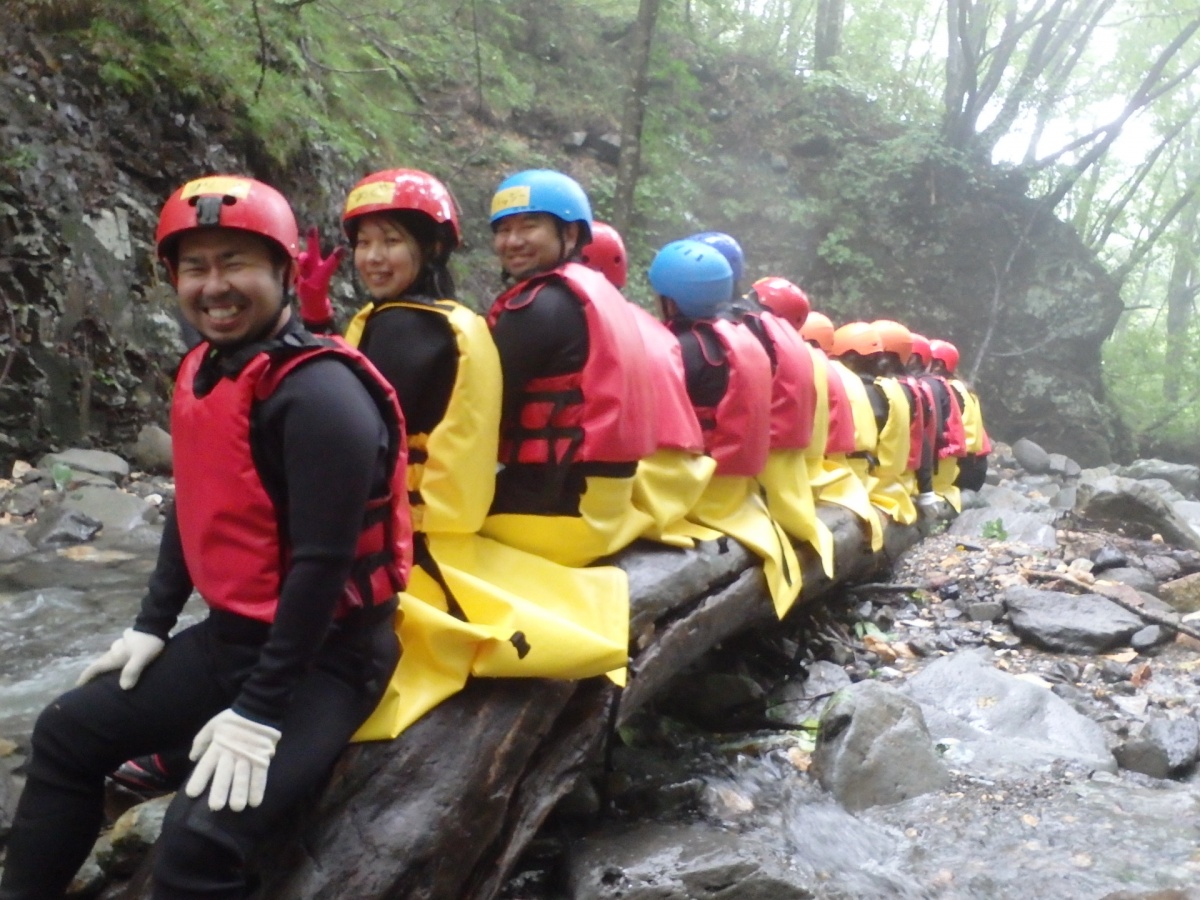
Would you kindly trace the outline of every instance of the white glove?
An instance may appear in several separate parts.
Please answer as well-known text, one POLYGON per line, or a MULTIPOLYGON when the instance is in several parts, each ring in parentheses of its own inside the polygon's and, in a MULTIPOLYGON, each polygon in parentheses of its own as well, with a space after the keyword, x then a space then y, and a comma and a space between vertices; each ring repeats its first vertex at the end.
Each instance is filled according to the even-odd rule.
POLYGON ((940 513, 942 500, 940 496, 934 492, 924 492, 917 495, 915 499, 916 506, 922 511, 931 515, 940 513))
POLYGON ((184 789, 189 797, 198 797, 212 779, 208 802, 210 810, 217 811, 227 806, 233 811, 240 812, 248 806, 257 807, 263 801, 269 765, 281 735, 278 729, 248 719, 228 708, 208 721, 195 738, 189 756, 194 761, 199 759, 184 789))
POLYGON ((122 636, 113 643, 108 651, 91 663, 78 678, 76 685, 80 686, 90 681, 99 675, 111 671, 120 670, 119 684, 122 689, 129 690, 134 687, 147 665, 160 655, 165 645, 163 640, 153 635, 127 628, 122 636))

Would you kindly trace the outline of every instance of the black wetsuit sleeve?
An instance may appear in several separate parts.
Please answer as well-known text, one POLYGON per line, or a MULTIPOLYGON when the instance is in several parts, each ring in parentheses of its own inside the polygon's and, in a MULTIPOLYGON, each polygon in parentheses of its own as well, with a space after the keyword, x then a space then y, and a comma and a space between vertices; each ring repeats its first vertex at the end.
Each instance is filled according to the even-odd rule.
POLYGON ((863 378, 878 430, 882 430, 886 424, 889 416, 890 404, 884 391, 870 378, 863 378))
POLYGON ((252 412, 254 461, 268 490, 282 512, 282 523, 292 555, 283 575, 278 609, 257 663, 232 706, 237 712, 257 721, 278 725, 297 683, 309 669, 331 627, 335 611, 350 572, 367 501, 385 486, 388 439, 383 417, 357 376, 342 361, 319 357, 294 369, 278 389, 252 412))
MULTIPOLYGON (((704 409, 716 407, 724 396, 728 386, 728 365, 713 365, 708 362, 695 331, 686 331, 677 335, 680 345, 684 368, 686 385, 690 401, 695 408, 704 409)), ((720 351, 714 339, 712 350, 720 351)))
POLYGON ((148 590, 142 601, 141 608, 133 626, 135 630, 155 635, 165 640, 174 626, 183 607, 192 593, 193 585, 185 560, 173 505, 166 514, 155 568, 148 582, 148 590))
POLYGON ((445 316, 438 312, 405 307, 394 307, 374 314, 367 322, 359 348, 395 389, 410 434, 429 433, 445 414, 457 374, 458 351, 453 332, 445 316))
POLYGON ((522 393, 531 378, 580 371, 588 358, 588 332, 586 318, 579 300, 563 285, 552 282, 543 286, 530 303, 515 309, 504 309, 493 324, 492 335, 498 351, 503 377, 502 423, 514 422, 520 410, 522 393))

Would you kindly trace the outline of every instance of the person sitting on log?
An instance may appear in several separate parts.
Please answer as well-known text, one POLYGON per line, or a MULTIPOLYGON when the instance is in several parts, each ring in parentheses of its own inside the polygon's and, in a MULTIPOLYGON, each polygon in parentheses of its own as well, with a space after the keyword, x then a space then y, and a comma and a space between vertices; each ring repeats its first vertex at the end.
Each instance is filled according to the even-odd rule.
POLYGON ((933 491, 957 512, 961 510, 961 499, 959 490, 954 484, 958 474, 957 458, 965 454, 965 433, 963 429, 961 407, 955 394, 944 377, 932 374, 929 370, 932 360, 930 341, 923 335, 913 332, 913 351, 907 369, 929 392, 935 420, 935 446, 932 480, 933 491))
POLYGON ((481 533, 570 566, 581 566, 622 549, 649 528, 650 517, 633 506, 632 494, 637 463, 656 450, 654 384, 640 332, 630 305, 603 275, 579 262, 579 253, 591 239, 592 217, 589 199, 580 185, 564 173, 548 170, 527 170, 504 179, 493 196, 490 215, 494 249, 505 276, 516 282, 494 300, 487 316, 500 357, 503 380, 500 462, 495 498, 481 533))
MULTIPOLYGON (((703 493, 715 469, 715 461, 705 454, 703 436, 694 410, 688 397, 679 342, 664 324, 638 305, 629 303, 639 328, 656 388, 656 413, 654 417, 657 450, 639 461, 633 488, 633 505, 653 519, 641 537, 680 547, 693 547, 697 539, 715 539, 720 534, 689 521, 687 517, 703 493)), ((581 256, 582 262, 600 272, 619 290, 624 289, 628 275, 627 255, 622 237, 611 225, 595 220, 591 242, 584 247, 581 256)))
POLYGON ((909 434, 909 453, 902 482, 914 498, 916 507, 924 516, 937 518, 941 509, 941 500, 933 491, 932 481, 936 432, 935 412, 929 390, 908 373, 907 366, 912 354, 912 332, 900 322, 888 318, 872 322, 880 336, 884 350, 876 357, 876 373, 880 378, 893 379, 899 384, 909 404, 910 411, 909 434))
POLYGON ((299 241, 294 215, 286 199, 272 187, 250 178, 218 175, 192 180, 171 194, 160 214, 155 242, 184 315, 205 339, 185 356, 176 377, 171 414, 176 501, 166 518, 157 563, 135 622, 81 674, 77 687, 51 702, 35 724, 25 787, 15 813, 0 890, 3 900, 53 900, 63 893, 95 842, 105 811, 104 777, 120 760, 190 743, 195 767, 166 810, 152 872, 154 898, 244 898, 252 892, 252 857, 322 786, 340 753, 380 700, 400 654, 393 623, 411 562, 411 527, 406 486, 404 423, 393 390, 361 354, 336 339, 314 337, 302 327, 289 302, 299 241), (194 589, 209 607, 206 619, 171 635, 194 589))
MULTIPOLYGON (((628 589, 625 573, 613 567, 574 569, 478 535, 494 497, 502 393, 501 362, 485 319, 456 300, 449 259, 461 242, 457 206, 448 188, 434 176, 417 169, 387 169, 367 175, 348 192, 342 219, 357 274, 370 299, 348 324, 346 340, 363 351, 395 388, 409 427, 409 489, 416 535, 414 569, 402 606, 399 634, 405 651, 384 701, 355 737, 361 740, 391 738, 444 699, 462 689, 469 676, 581 678, 621 669, 626 662, 628 589)), ((315 228, 300 259, 298 288, 304 320, 317 329, 333 318, 327 290, 340 251, 321 258, 315 228)))
POLYGON ((869 530, 872 550, 879 550, 883 542, 882 526, 863 483, 849 465, 847 455, 856 451, 853 412, 842 377, 835 369, 827 354, 833 343, 834 329, 831 320, 822 313, 810 310, 797 328, 813 359, 817 402, 815 410, 813 438, 805 456, 809 477, 816 501, 837 504, 853 512, 869 530))
POLYGON ((767 584, 777 613, 781 618, 796 600, 801 588, 801 571, 792 543, 767 510, 756 479, 766 464, 770 449, 771 379, 770 361, 761 344, 746 327, 728 318, 734 272, 724 256, 708 244, 689 239, 669 243, 658 251, 649 270, 649 281, 659 300, 661 315, 680 343, 688 393, 703 431, 706 452, 716 461, 716 472, 690 515, 697 523, 734 537, 763 559, 767 584))
POLYGON ((834 546, 832 532, 817 518, 814 491, 809 480, 809 450, 823 454, 827 433, 814 437, 818 403, 816 364, 808 346, 797 331, 809 313, 809 299, 798 286, 783 277, 769 276, 756 280, 742 302, 747 308, 740 318, 762 343, 772 363, 771 451, 766 465, 758 480, 764 489, 769 511, 792 538, 813 547, 820 559, 826 576, 833 578, 834 546))
POLYGON ((910 456, 910 405, 904 392, 896 380, 876 377, 876 360, 884 349, 878 330, 871 324, 859 321, 843 325, 835 331, 832 357, 850 373, 845 383, 853 406, 856 430, 869 433, 873 426, 875 439, 872 448, 855 451, 849 458, 852 466, 864 481, 873 504, 899 524, 913 524, 918 516, 908 488, 901 482, 910 456))
POLYGON ((965 453, 958 461, 958 474, 953 485, 961 489, 979 490, 985 482, 988 460, 992 445, 983 422, 981 407, 978 396, 957 374, 959 351, 955 345, 945 340, 931 340, 931 372, 946 378, 961 406, 965 441, 965 453))

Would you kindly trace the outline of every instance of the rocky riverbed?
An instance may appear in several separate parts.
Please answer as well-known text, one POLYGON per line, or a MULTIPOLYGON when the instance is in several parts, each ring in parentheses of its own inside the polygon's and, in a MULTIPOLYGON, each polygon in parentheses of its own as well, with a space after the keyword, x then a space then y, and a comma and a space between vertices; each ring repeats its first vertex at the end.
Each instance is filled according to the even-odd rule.
MULTIPOLYGON (((1200 471, 1149 460, 1121 469, 1086 469, 1020 442, 997 448, 988 484, 953 522, 929 526, 930 536, 900 557, 888 581, 854 586, 775 625, 738 636, 685 672, 611 742, 610 751, 560 806, 504 889, 509 900, 696 898, 1044 897, 1049 898, 1186 897, 1200 879, 1196 823, 1200 649, 1191 621, 1200 605, 1200 541, 1191 523, 1200 471)), ((173 494, 169 476, 141 474, 113 455, 71 450, 18 468, 0 486, 0 728, 6 773, 0 775, 0 834, 9 822, 32 717, 131 616, 152 561, 160 508, 173 494)), ((105 841, 79 881, 80 896, 103 891, 109 874, 129 871, 154 834, 162 800, 133 809, 116 840, 105 841)), ((138 799, 114 793, 114 814, 138 799)))

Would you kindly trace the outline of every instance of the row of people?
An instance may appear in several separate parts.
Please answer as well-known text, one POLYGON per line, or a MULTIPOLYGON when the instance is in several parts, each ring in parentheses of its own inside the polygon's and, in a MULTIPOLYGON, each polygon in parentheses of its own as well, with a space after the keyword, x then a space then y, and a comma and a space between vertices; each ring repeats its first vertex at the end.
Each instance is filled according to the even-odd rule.
POLYGON ((154 871, 155 897, 244 897, 252 886, 252 853, 323 781, 347 741, 392 737, 475 676, 578 678, 605 674, 621 683, 628 649, 629 593, 624 572, 601 561, 642 537, 681 547, 729 534, 761 556, 775 610, 783 616, 802 590, 797 544, 811 545, 833 575, 832 539, 814 511, 817 501, 843 504, 881 541, 883 516, 911 521, 913 498, 938 492, 955 503, 953 460, 967 461, 987 443, 973 395, 946 373, 898 372, 919 351, 883 346, 902 331, 858 322, 834 330, 793 283, 768 277, 741 296, 742 254, 732 236, 709 232, 662 247, 648 273, 662 316, 652 316, 619 293, 627 276, 621 236, 593 219, 587 193, 563 173, 530 169, 502 182, 489 211, 494 249, 509 284, 481 317, 456 300, 448 262, 462 240, 457 208, 445 185, 425 172, 393 168, 367 176, 346 197, 342 225, 368 302, 337 338, 328 294, 342 251, 323 254, 313 231, 304 248, 288 201, 270 186, 241 176, 209 176, 182 185, 163 206, 155 241, 186 319, 203 338, 179 367, 172 409, 177 501, 166 519, 159 559, 135 622, 38 720, 0 884, 0 900, 60 897, 102 825, 104 777, 125 759, 187 778, 168 809, 154 871), (171 634, 193 588, 211 611, 198 625, 171 634), (160 760, 179 750, 178 773, 160 760))

